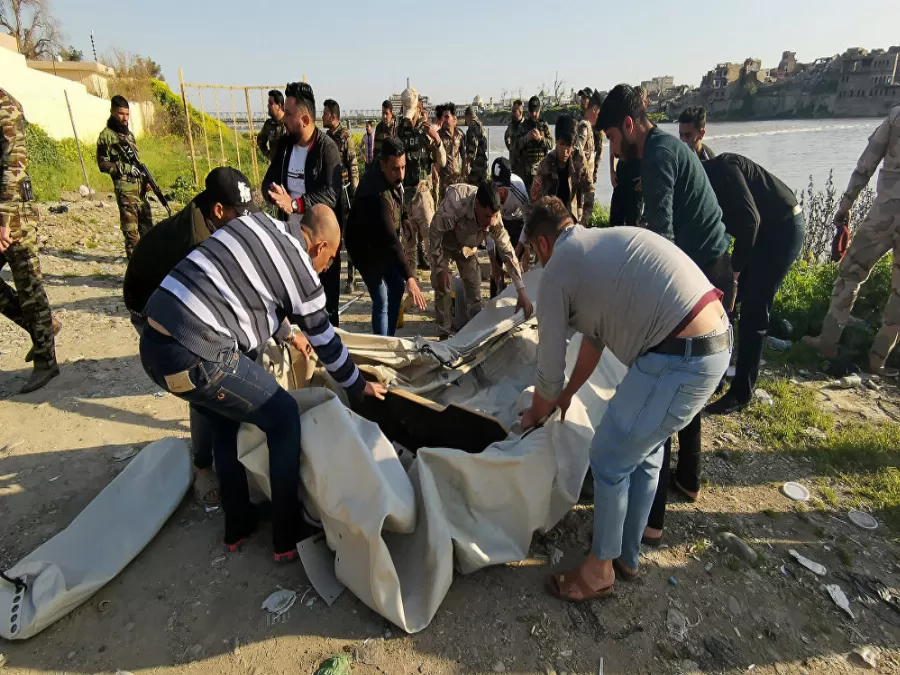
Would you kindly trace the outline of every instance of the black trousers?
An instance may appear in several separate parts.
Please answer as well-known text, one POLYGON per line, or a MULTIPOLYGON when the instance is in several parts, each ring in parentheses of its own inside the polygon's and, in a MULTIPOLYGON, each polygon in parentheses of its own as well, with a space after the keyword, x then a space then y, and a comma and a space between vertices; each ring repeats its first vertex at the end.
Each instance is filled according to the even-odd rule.
POLYGON ((326 310, 329 316, 330 323, 335 327, 339 327, 339 309, 341 290, 341 262, 339 254, 328 269, 319 276, 325 293, 326 301, 326 310))
POLYGON ((787 274, 801 251, 805 234, 805 222, 802 214, 791 216, 780 223, 760 227, 748 266, 740 275, 737 300, 740 306, 737 328, 738 343, 735 372, 730 391, 740 401, 749 401, 753 393, 758 376, 760 361, 770 321, 772 304, 787 274))

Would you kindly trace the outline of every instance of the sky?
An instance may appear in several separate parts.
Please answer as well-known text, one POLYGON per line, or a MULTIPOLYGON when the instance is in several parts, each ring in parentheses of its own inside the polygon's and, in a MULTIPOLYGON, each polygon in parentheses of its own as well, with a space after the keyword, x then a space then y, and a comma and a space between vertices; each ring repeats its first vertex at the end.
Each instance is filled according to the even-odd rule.
POLYGON ((114 47, 152 58, 161 65, 166 79, 177 91, 179 67, 188 82, 252 85, 282 84, 306 76, 319 101, 334 97, 344 110, 378 108, 382 99, 405 88, 406 80, 433 101, 469 102, 476 96, 498 99, 505 92, 530 96, 544 87, 550 92, 557 73, 567 90, 587 86, 608 90, 621 81, 636 84, 657 75, 673 75, 677 84, 699 85, 701 76, 720 62, 760 58, 765 68, 775 68, 784 50, 796 51, 798 61, 809 61, 857 46, 873 49, 900 43, 900 0, 820 0, 814 3, 795 0, 718 0, 714 2, 605 2, 581 0, 570 2, 523 0, 513 3, 488 0, 469 10, 469 4, 400 0, 375 3, 346 0, 332 3, 175 0, 50 0, 69 42, 91 58, 90 34, 93 29, 98 55, 114 47))

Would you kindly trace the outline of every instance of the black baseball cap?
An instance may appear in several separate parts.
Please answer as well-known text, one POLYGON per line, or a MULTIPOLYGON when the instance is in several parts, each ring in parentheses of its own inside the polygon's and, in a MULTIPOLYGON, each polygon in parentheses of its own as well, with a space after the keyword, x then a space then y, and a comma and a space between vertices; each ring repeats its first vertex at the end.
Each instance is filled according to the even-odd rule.
POLYGON ((590 105, 596 105, 598 108, 602 106, 604 98, 599 90, 594 90, 590 95, 590 105))
POLYGON ((249 180, 242 172, 230 167, 218 167, 209 172, 205 180, 205 190, 198 195, 197 199, 211 204, 220 203, 224 206, 232 207, 236 209, 240 215, 246 215, 260 210, 254 204, 252 198, 252 191, 249 180))
POLYGON ((594 92, 591 87, 585 87, 577 92, 577 95, 582 98, 591 98, 594 92))
POLYGON ((509 160, 504 157, 499 157, 493 161, 491 172, 492 180, 496 185, 502 187, 511 187, 511 166, 509 160))

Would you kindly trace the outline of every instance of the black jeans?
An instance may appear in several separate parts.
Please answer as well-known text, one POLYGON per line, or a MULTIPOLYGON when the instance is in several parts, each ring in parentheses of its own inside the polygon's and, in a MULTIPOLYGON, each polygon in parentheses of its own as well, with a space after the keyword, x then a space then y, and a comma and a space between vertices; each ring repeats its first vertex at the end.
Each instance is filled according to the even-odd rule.
MULTIPOLYGON (((213 430, 202 415, 198 414, 193 403, 189 407, 189 418, 194 467, 198 469, 210 469, 213 464, 213 430)), ((143 316, 130 312, 130 321, 140 337, 147 323, 143 316)))
POLYGON ((740 275, 737 300, 740 305, 739 319, 737 324, 738 344, 735 372, 730 391, 740 401, 750 401, 758 376, 759 364, 769 326, 771 310, 774 299, 792 265, 801 251, 805 234, 805 223, 802 213, 790 217, 780 223, 761 227, 747 267, 740 275))
POLYGON ((225 543, 232 544, 251 533, 256 525, 255 511, 250 501, 246 472, 237 455, 237 433, 242 422, 249 422, 260 428, 267 435, 273 514, 273 544, 276 554, 289 551, 308 534, 298 496, 300 461, 300 416, 296 402, 265 370, 235 348, 223 350, 216 361, 209 361, 195 355, 173 339, 148 326, 142 332, 140 351, 143 368, 156 384, 188 402, 211 431, 216 467, 221 486, 220 494, 226 522, 225 543))
POLYGON ((320 281, 324 289, 326 300, 326 309, 331 324, 335 327, 339 327, 339 309, 341 290, 341 263, 340 256, 337 256, 327 270, 319 275, 320 281))

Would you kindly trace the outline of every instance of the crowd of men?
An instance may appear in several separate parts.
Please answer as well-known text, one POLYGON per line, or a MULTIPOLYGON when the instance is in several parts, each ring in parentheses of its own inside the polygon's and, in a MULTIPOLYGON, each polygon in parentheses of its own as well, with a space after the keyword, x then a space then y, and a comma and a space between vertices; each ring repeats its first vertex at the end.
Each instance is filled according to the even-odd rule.
MULTIPOLYGON (((242 421, 256 424, 269 437, 275 561, 294 560, 296 543, 319 525, 298 499, 300 422, 295 402, 255 360, 269 339, 316 356, 354 404, 364 396, 382 397, 386 388, 364 379, 338 334, 342 243, 347 253, 348 288, 354 288, 354 268, 372 299, 372 333, 394 335, 405 296, 422 311, 426 306, 416 270, 430 270, 437 327, 446 336, 481 311, 483 296, 479 250, 489 249, 492 293, 501 292, 509 275, 525 317, 535 311, 522 277, 533 255, 544 268, 537 294, 538 347, 534 399, 522 420, 523 430, 542 423, 555 409, 564 414, 606 349, 628 368, 594 434, 586 489, 596 503, 592 553, 579 567, 548 579, 549 592, 569 600, 600 598, 610 594, 615 580, 637 579, 639 545, 660 545, 669 487, 693 502, 700 492, 701 414, 729 414, 751 403, 775 295, 802 247, 806 226, 795 195, 780 179, 745 156, 715 152, 705 144, 706 113, 690 107, 679 117, 679 138, 661 131, 648 117, 646 92, 620 84, 605 96, 589 88, 581 90, 581 119, 562 113, 552 134, 537 97, 514 103, 504 138, 509 154, 488 165, 488 140, 473 108, 464 110, 465 133, 460 129, 454 103, 439 104, 432 123, 415 88, 403 90, 398 118, 387 100, 379 124, 369 123, 358 145, 342 122, 339 103, 326 99, 318 127, 312 86, 301 82, 269 92, 269 118, 256 141, 269 163, 261 190, 275 218, 254 205, 249 179, 232 167, 215 168, 205 179, 205 188, 182 211, 153 226, 147 199, 148 177, 139 161, 126 99, 116 96, 97 146, 97 165, 113 179, 128 263, 123 294, 139 337, 142 364, 154 383, 190 403, 198 501, 224 507, 226 548, 236 550, 255 529, 257 517, 237 455, 237 429, 242 421), (604 135, 609 139, 613 228, 589 228, 604 135), (710 405, 732 357, 734 323, 737 328, 735 374, 726 393, 710 405), (564 373, 569 329, 580 334, 579 352, 568 382, 564 373), (452 264, 461 278, 462 314, 451 311, 452 264), (679 439, 678 467, 670 471, 671 438, 679 439)), ((896 106, 871 137, 835 215, 834 260, 843 260, 822 334, 806 343, 832 357, 860 286, 885 252, 894 249, 894 287, 867 365, 880 374, 900 332, 900 106, 896 106), (848 218, 855 200, 881 162, 876 202, 851 241, 848 218)), ((21 391, 38 390, 58 374, 53 336, 59 331, 41 283, 22 107, 1 89, 2 177, 0 184, 0 267, 9 262, 16 289, 0 281, 0 311, 31 334, 34 371, 21 391)))

